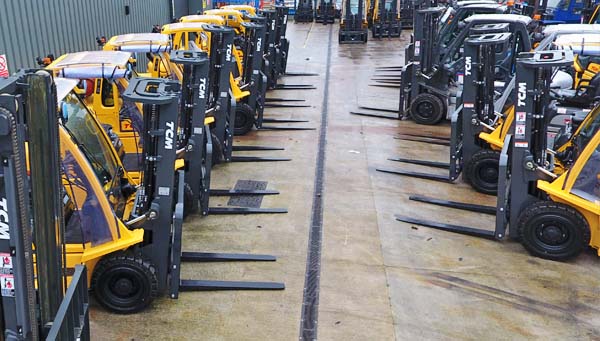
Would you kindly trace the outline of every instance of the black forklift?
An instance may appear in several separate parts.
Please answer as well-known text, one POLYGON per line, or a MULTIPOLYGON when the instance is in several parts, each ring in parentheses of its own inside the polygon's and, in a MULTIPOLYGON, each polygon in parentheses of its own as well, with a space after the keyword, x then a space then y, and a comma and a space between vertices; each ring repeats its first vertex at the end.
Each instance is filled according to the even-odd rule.
POLYGON ((88 283, 86 266, 79 265, 69 269, 64 262, 65 242, 65 225, 59 157, 58 119, 55 86, 51 75, 46 71, 24 70, 9 78, 0 79, 0 156, 2 163, 0 170, 0 271, 0 327, 3 340, 90 340, 88 283), (67 277, 71 281, 67 287, 67 277))
MULTIPOLYGON (((498 71, 497 57, 503 58, 503 54, 499 55, 498 51, 507 51, 511 46, 512 33, 508 32, 471 35, 464 43, 464 81, 461 95, 457 96, 458 101, 457 106, 451 117, 451 134, 448 142, 449 148, 449 163, 401 158, 391 158, 392 161, 415 164, 449 170, 448 176, 426 173, 384 169, 379 168, 378 171, 444 182, 452 182, 458 179, 462 172, 465 181, 478 191, 487 194, 496 194, 498 174, 499 149, 480 138, 480 133, 493 131, 500 120, 506 119, 502 114, 509 100, 511 91, 514 87, 514 80, 506 79, 500 92, 496 84, 498 71)), ((513 57, 513 62, 508 65, 509 69, 516 63, 513 57)))
POLYGON ((318 0, 318 2, 315 13, 315 22, 325 24, 323 25, 332 24, 335 22, 335 0, 318 0))
POLYGON ((368 24, 366 16, 365 4, 364 0, 358 0, 355 2, 351 0, 344 0, 342 3, 342 9, 338 39, 339 44, 360 43, 366 43, 368 39, 368 24), (354 7, 353 6, 356 2, 356 13, 353 12, 354 7))
POLYGON ((392 37, 400 37, 401 29, 399 6, 398 0, 393 0, 389 1, 383 0, 375 0, 374 12, 373 17, 373 22, 371 28, 373 38, 392 37))
POLYGON ((294 15, 294 19, 296 23, 300 23, 313 22, 314 20, 314 15, 313 0, 301 0, 297 3, 296 10, 294 15))
MULTIPOLYGON (((433 125, 438 123, 445 118, 448 112, 450 89, 459 79, 460 75, 464 73, 464 64, 461 50, 465 39, 471 34, 483 31, 492 33, 507 30, 513 34, 513 46, 518 46, 519 50, 514 49, 508 51, 531 51, 530 29, 529 25, 532 21, 529 17, 511 14, 480 14, 469 17, 464 21, 465 25, 447 47, 429 43, 429 36, 436 36, 428 27, 422 29, 429 31, 429 35, 420 40, 415 36, 414 58, 420 59, 406 65, 402 73, 399 103, 399 112, 402 118, 409 116, 419 124, 433 125), (506 28, 503 24, 509 24, 506 28)), ((505 70, 510 58, 503 60, 498 60, 500 69, 505 70)), ((431 11, 436 17, 440 12, 431 11)), ((416 28, 414 32, 419 32, 416 28)))
POLYGON ((600 144, 600 134, 598 120, 600 108, 596 107, 572 135, 565 130, 566 136, 556 135, 553 141, 549 141, 548 127, 558 113, 551 86, 552 76, 557 69, 573 65, 573 56, 571 51, 552 51, 522 52, 517 60, 515 103, 516 107, 515 120, 511 130, 511 134, 507 135, 500 156, 497 207, 445 201, 427 201, 431 203, 454 208, 496 215, 495 230, 488 230, 447 224, 401 216, 396 216, 397 220, 462 234, 494 240, 503 240, 507 235, 512 239, 519 240, 533 256, 560 261, 574 258, 588 245, 598 249, 598 194, 598 173, 600 169, 597 149, 600 144))

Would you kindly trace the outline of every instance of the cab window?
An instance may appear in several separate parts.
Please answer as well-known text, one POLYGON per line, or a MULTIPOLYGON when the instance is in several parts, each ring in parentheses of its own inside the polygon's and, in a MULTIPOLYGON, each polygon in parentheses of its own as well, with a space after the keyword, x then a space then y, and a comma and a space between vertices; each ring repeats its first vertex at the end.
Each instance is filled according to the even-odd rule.
POLYGON ((91 181, 96 179, 89 179, 83 170, 82 166, 70 150, 63 150, 62 157, 63 183, 66 193, 63 199, 66 220, 65 221, 65 236, 67 243, 80 243, 84 244, 91 243, 92 247, 112 241, 112 236, 108 219, 112 218, 105 215, 100 202, 100 199, 94 191, 91 181))
POLYGON ((592 202, 600 201, 600 146, 597 146, 592 153, 581 170, 577 177, 571 190, 571 193, 582 198, 592 202))
POLYGON ((114 107, 115 103, 114 102, 113 82, 106 80, 108 79, 103 79, 102 82, 101 91, 101 95, 102 105, 105 107, 114 107))

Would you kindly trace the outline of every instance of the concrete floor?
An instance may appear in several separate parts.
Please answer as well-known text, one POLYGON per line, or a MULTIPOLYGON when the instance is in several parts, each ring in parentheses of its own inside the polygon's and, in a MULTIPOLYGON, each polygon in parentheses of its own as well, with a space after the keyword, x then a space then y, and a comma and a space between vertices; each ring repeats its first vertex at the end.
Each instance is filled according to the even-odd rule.
MULTIPOLYGON (((305 98, 312 108, 288 109, 268 109, 268 117, 305 118, 311 120, 304 126, 319 127, 321 115, 328 43, 332 44, 331 80, 329 86, 329 113, 326 158, 321 284, 318 329, 319 339, 326 340, 504 339, 600 339, 600 271, 597 255, 591 250, 570 263, 556 263, 532 257, 516 242, 499 243, 447 233, 396 221, 393 214, 402 214, 491 229, 494 217, 426 205, 408 201, 409 194, 416 193, 448 199, 493 205, 496 198, 474 193, 465 183, 447 184, 375 172, 376 167, 424 170, 418 166, 402 165, 385 159, 395 156, 447 161, 447 147, 392 139, 396 133, 414 131, 448 134, 448 126, 432 127, 418 126, 409 121, 384 120, 349 115, 360 105, 396 108, 398 90, 368 87, 375 66, 398 65, 403 61, 402 53, 409 36, 406 31, 400 40, 369 41, 367 45, 337 45, 337 25, 329 26, 289 23, 288 36, 292 43, 288 71, 320 73, 320 77, 289 77, 282 81, 289 84, 315 84, 318 89, 307 91, 275 91, 269 97, 305 98), (329 29, 333 29, 332 42, 328 41, 329 29)), ((278 255, 276 263, 183 264, 183 278, 238 280, 284 281, 286 291, 206 292, 183 293, 178 300, 160 298, 144 313, 128 316, 111 315, 94 305, 91 315, 93 339, 135 340, 158 339, 235 340, 293 340, 298 339, 317 150, 318 131, 262 131, 236 140, 244 144, 284 146, 286 151, 266 152, 245 152, 245 155, 290 156, 291 162, 265 163, 239 163, 218 166, 213 175, 214 188, 231 187, 240 179, 269 181, 268 188, 280 190, 282 195, 265 197, 262 207, 288 207, 288 215, 264 215, 191 217, 184 224, 184 249, 199 251, 263 253, 278 255)), ((225 204, 225 199, 213 200, 213 205, 225 204)))

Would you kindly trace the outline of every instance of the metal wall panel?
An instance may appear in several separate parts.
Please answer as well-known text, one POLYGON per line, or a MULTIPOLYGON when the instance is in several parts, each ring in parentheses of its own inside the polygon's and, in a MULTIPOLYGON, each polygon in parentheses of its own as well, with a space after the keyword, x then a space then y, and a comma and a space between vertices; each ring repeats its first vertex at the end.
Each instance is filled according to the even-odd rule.
POLYGON ((41 0, 0 0, 0 55, 6 53, 10 72, 14 73, 20 68, 37 66, 34 58, 52 53, 57 57, 63 53, 98 49, 95 38, 102 35, 109 37, 119 34, 151 31, 153 25, 162 25, 170 22, 171 10, 171 0, 55 0, 51 1, 41 0), (125 15, 125 5, 130 7, 129 15, 125 15))

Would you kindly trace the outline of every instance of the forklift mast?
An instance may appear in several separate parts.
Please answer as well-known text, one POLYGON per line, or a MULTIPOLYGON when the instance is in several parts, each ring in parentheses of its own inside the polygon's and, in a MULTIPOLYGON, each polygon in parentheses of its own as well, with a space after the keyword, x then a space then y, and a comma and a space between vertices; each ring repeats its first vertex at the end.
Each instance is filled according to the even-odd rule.
POLYGON ((539 199, 536 184, 537 180, 548 180, 557 177, 552 173, 554 166, 554 155, 547 150, 547 128, 556 112, 555 103, 551 100, 550 87, 552 76, 557 68, 570 66, 573 62, 573 56, 571 51, 561 50, 520 53, 517 60, 515 100, 515 117, 511 130, 512 134, 507 135, 500 157, 497 205, 496 228, 497 239, 503 235, 508 224, 511 239, 517 237, 517 222, 519 214, 525 206, 539 199))
POLYGON ((212 25, 204 25, 205 30, 211 34, 210 45, 210 57, 208 94, 207 95, 208 107, 214 108, 214 115, 216 119, 215 131, 215 135, 221 139, 224 146, 223 151, 225 161, 231 161, 232 150, 235 119, 235 99, 231 92, 230 85, 230 77, 235 61, 232 55, 234 35, 234 30, 228 27, 212 25))
POLYGON ((190 212, 196 212, 200 208, 203 214, 207 214, 210 184, 210 177, 212 165, 212 143, 209 125, 204 125, 209 86, 208 72, 210 62, 207 53, 202 51, 186 51, 178 50, 171 53, 171 62, 183 66, 182 99, 180 105, 181 116, 180 120, 185 136, 185 158, 186 162, 185 175, 185 183, 189 185, 194 198, 190 212))
POLYGON ((266 29, 264 24, 252 23, 243 23, 245 30, 245 34, 246 48, 244 52, 244 58, 243 63, 244 67, 244 71, 242 75, 242 83, 249 85, 250 94, 246 100, 253 112, 256 112, 256 125, 258 128, 262 127, 268 78, 263 71, 263 67, 265 62, 263 58, 264 54, 264 49, 266 42, 266 29))
POLYGON ((344 0, 342 8, 342 12, 340 21, 339 38, 339 43, 366 43, 368 39, 368 27, 365 9, 364 6, 364 0, 356 0, 357 6, 357 13, 352 13, 352 0, 344 0))
POLYGON ((314 15, 313 0, 300 0, 297 5, 296 10, 294 17, 295 22, 299 23, 304 22, 312 22, 314 19, 314 15))
MULTIPOLYGON (((168 275, 171 271, 171 241, 174 234, 174 230, 181 229, 183 217, 183 200, 182 195, 178 196, 179 202, 175 203, 175 175, 173 168, 177 157, 175 148, 178 128, 178 104, 181 88, 180 82, 164 79, 142 78, 132 79, 122 96, 124 100, 136 103, 142 103, 144 107, 144 145, 145 159, 141 189, 137 191, 135 206, 137 216, 145 216, 144 228, 146 235, 146 244, 142 246, 140 251, 146 258, 151 260, 156 269, 156 274, 158 281, 158 292, 165 292, 168 287, 168 275)), ((184 185, 183 176, 180 176, 179 186, 182 194, 184 185)))
POLYGON ((58 119, 55 88, 52 77, 48 72, 27 70, 12 77, 0 80, 0 156, 2 163, 0 182, 0 255, 2 262, 0 269, 1 295, 1 309, 3 340, 35 340, 48 337, 89 340, 89 324, 86 270, 84 266, 77 266, 65 296, 66 280, 62 254, 64 245, 64 224, 59 156, 58 119), (35 264, 32 246, 35 239, 35 264), (26 172, 28 159, 30 172, 26 172))

